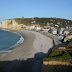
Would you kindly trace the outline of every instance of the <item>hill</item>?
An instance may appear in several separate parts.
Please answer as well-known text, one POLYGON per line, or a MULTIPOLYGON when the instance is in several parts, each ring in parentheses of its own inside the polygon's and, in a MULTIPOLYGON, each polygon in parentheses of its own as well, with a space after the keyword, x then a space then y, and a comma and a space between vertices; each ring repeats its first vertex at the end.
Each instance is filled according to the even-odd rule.
POLYGON ((51 26, 59 25, 60 27, 64 27, 65 28, 67 26, 72 26, 72 21, 70 20, 57 18, 40 18, 37 17, 33 18, 15 18, 16 21, 20 24, 24 24, 28 25, 35 24, 40 24, 40 26, 46 26, 48 24, 51 26))

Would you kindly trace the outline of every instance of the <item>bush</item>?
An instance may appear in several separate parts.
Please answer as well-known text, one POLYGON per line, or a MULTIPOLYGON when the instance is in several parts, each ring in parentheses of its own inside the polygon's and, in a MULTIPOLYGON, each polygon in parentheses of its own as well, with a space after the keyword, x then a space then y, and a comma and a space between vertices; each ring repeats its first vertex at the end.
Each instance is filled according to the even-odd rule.
POLYGON ((57 51, 53 50, 50 54, 49 57, 51 57, 62 56, 64 53, 64 51, 57 51))
POLYGON ((72 42, 69 42, 67 46, 68 47, 72 47, 72 42))
POLYGON ((68 50, 69 55, 72 57, 72 50, 68 50))

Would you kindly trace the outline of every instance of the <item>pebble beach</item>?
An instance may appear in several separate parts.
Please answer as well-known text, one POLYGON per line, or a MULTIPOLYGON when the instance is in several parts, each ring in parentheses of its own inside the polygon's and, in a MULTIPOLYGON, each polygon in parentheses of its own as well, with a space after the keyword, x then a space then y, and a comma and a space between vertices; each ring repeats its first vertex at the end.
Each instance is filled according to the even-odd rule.
POLYGON ((52 39, 51 39, 40 33, 32 31, 24 30, 18 30, 14 32, 17 32, 22 35, 23 38, 24 36, 24 42, 20 44, 11 50, 7 52, 5 52, 5 56, 0 59, 0 68, 4 69, 5 71, 10 72, 10 69, 11 71, 14 66, 16 67, 12 72, 16 72, 17 69, 18 69, 19 66, 19 69, 17 72, 25 72, 24 71, 28 72, 28 71, 25 70, 27 70, 26 67, 27 69, 30 63, 31 68, 28 69, 30 69, 29 72, 31 72, 33 72, 32 67, 33 69, 33 65, 34 67, 36 63, 36 59, 40 59, 45 57, 47 54, 49 50, 49 49, 53 47, 53 43, 52 39), (25 67, 24 68, 24 70, 20 71, 19 70, 21 70, 20 67, 21 66, 25 67), (9 67, 10 67, 8 71, 7 67, 9 67), (7 65, 6 61, 7 63, 8 61, 8 66, 7 65), (15 65, 17 64, 17 67, 15 65), (21 64, 24 63, 23 65, 21 64))

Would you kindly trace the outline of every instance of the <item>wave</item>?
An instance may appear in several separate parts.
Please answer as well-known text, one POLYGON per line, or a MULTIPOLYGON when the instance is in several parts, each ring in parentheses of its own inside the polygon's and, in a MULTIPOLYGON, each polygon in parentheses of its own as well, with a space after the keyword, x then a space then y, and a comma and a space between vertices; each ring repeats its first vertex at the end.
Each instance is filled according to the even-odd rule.
POLYGON ((7 49, 3 50, 0 51, 0 53, 10 50, 15 47, 22 43, 23 43, 24 39, 22 35, 16 32, 13 32, 9 30, 1 29, 2 30, 14 33, 20 36, 20 38, 16 43, 16 44, 12 46, 7 49))
POLYGON ((21 37, 23 36, 16 32, 12 32, 18 34, 20 37, 19 41, 14 45, 10 47, 10 49, 17 46, 18 45, 22 43, 23 43, 24 39, 25 38, 21 37))

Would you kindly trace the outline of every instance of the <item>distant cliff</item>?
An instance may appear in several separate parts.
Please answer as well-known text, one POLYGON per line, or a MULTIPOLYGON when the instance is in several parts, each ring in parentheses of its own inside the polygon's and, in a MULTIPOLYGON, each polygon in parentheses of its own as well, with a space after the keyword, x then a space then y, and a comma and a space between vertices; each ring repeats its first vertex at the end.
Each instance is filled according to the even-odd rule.
POLYGON ((0 22, 0 28, 11 29, 21 29, 26 27, 26 25, 22 24, 18 24, 18 22, 17 22, 13 19, 6 19, 8 20, 3 20, 1 24, 0 22))
POLYGON ((0 22, 0 27, 2 28, 15 29, 21 29, 26 27, 26 25, 29 26, 32 24, 39 24, 41 27, 49 25, 54 27, 55 25, 59 25, 57 26, 65 28, 68 27, 72 27, 72 20, 63 19, 57 18, 41 18, 36 17, 32 18, 19 18, 11 19, 3 20, 1 24, 0 22))

